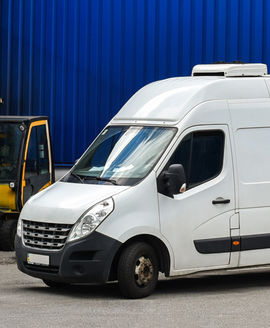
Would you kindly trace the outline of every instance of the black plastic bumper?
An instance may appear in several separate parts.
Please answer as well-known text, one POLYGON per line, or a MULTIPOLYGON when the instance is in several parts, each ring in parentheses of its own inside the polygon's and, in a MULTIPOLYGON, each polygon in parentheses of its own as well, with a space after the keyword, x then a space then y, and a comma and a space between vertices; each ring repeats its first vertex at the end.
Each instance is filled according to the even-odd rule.
POLYGON ((23 246, 22 239, 17 236, 16 239, 16 251, 17 265, 20 271, 37 278, 69 283, 89 283, 93 282, 98 283, 103 283, 108 280, 111 266, 114 257, 121 244, 120 242, 114 239, 97 232, 93 232, 87 237, 74 242, 68 243, 59 251, 48 251, 30 248, 23 246), (49 266, 28 264, 27 261, 27 253, 46 255, 49 255, 49 266))

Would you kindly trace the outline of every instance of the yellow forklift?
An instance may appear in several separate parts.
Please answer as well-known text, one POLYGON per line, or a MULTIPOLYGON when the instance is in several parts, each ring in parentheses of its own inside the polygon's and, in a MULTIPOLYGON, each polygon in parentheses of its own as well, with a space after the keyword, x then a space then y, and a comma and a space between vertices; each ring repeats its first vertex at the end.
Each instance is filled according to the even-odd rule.
POLYGON ((54 182, 54 169, 49 126, 48 117, 40 116, 30 117, 8 116, 0 116, 0 250, 14 250, 14 241, 18 217, 23 206, 31 196, 42 190, 50 185, 54 182))

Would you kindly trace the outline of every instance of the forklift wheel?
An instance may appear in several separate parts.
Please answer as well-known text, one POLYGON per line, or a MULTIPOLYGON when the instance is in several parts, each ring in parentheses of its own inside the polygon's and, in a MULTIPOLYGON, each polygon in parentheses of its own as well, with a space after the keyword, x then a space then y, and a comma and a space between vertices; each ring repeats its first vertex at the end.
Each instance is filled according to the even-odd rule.
POLYGON ((3 223, 0 226, 0 249, 6 251, 13 251, 14 249, 15 239, 17 227, 17 219, 8 219, 1 222, 3 223))

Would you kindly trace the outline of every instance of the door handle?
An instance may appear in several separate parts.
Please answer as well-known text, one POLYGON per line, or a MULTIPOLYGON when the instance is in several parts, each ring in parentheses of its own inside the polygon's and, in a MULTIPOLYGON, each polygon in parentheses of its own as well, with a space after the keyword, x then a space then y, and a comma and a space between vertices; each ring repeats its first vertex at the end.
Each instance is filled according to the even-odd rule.
POLYGON ((220 204, 226 204, 230 203, 230 199, 225 199, 221 197, 219 197, 214 200, 212 202, 213 205, 220 204))

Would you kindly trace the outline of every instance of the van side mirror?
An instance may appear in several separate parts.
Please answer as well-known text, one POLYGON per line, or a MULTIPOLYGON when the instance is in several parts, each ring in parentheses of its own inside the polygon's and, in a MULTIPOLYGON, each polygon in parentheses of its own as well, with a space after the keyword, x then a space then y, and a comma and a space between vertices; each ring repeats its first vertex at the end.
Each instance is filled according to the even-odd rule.
POLYGON ((186 178, 185 173, 183 166, 184 165, 178 164, 171 164, 168 169, 162 173, 161 177, 160 177, 162 181, 160 181, 163 185, 164 194, 172 198, 174 197, 172 196, 181 193, 181 189, 186 182, 186 178))

